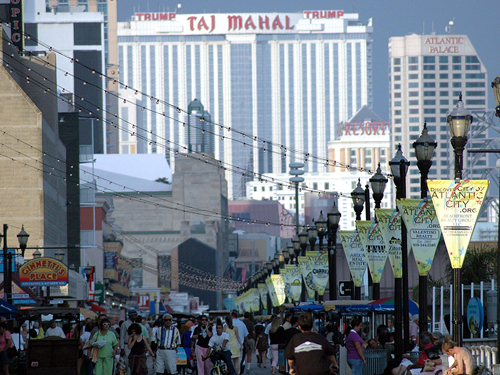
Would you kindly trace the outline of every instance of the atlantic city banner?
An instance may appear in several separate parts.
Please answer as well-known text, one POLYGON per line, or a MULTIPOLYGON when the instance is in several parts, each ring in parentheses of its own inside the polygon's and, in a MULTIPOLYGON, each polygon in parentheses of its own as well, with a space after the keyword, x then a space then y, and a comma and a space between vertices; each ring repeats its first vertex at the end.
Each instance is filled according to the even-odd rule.
POLYGON ((450 260, 453 268, 461 268, 464 260, 474 227, 489 186, 489 180, 460 180, 458 183, 453 180, 428 180, 427 182, 432 200, 434 204, 437 214, 450 260))
POLYGON ((267 304, 268 288, 266 284, 264 283, 259 283, 258 285, 258 289, 259 291, 263 309, 266 309, 267 311, 267 304))
POLYGON ((299 265, 306 288, 308 296, 311 298, 313 298, 315 294, 315 289, 312 271, 312 263, 310 262, 306 251, 306 256, 298 256, 298 261, 299 265))
POLYGON ((378 223, 383 237, 386 244, 386 249, 393 273, 395 278, 402 278, 402 264, 401 219, 401 213, 396 209, 376 209, 375 212, 378 223))
POLYGON ((328 253, 325 251, 311 251, 306 253, 309 257, 309 261, 312 265, 313 283, 315 288, 319 295, 323 296, 329 279, 328 262, 328 253))
POLYGON ((364 274, 367 266, 367 261, 366 254, 361 242, 360 236, 357 230, 352 231, 339 231, 339 234, 347 260, 353 281, 356 287, 360 287, 362 286, 364 274))
POLYGON ((359 232, 361 241, 367 255, 369 270, 374 283, 380 283, 384 267, 387 260, 387 254, 385 242, 378 224, 376 221, 357 221, 356 224, 357 231, 359 232))
POLYGON ((441 234, 441 232, 433 203, 426 199, 400 199, 397 202, 407 228, 409 241, 417 264, 418 271, 420 276, 424 276, 428 275, 432 265, 441 234))

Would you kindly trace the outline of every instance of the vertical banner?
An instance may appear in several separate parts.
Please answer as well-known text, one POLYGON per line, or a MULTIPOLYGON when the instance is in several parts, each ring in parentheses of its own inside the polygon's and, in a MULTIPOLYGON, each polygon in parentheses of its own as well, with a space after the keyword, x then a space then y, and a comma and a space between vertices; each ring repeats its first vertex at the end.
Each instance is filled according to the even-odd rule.
POLYGON ((411 245, 417 265, 418 271, 420 276, 426 276, 430 271, 440 237, 441 232, 434 207, 431 201, 424 199, 400 199, 397 202, 408 231, 408 239, 411 245))
POLYGON ((291 283, 291 279, 290 274, 292 270, 294 265, 287 265, 280 269, 280 274, 282 277, 284 284, 284 291, 287 298, 291 301, 292 301, 291 283))
POLYGON ((266 283, 268 290, 269 295, 271 302, 271 307, 274 307, 278 305, 276 293, 274 289, 273 283, 271 277, 272 275, 266 279, 266 283))
POLYGON ((294 265, 293 264, 293 268, 289 274, 291 287, 292 301, 295 302, 300 302, 301 293, 302 291, 302 273, 300 268, 298 264, 294 265))
POLYGON ((356 221, 356 227, 360 235, 361 242, 366 252, 368 261, 368 265, 371 276, 374 283, 380 283, 384 267, 387 260, 387 254, 385 242, 378 224, 376 221, 356 221))
POLYGON ((356 287, 361 287, 362 285, 364 274, 366 270, 367 264, 366 254, 362 245, 358 230, 352 231, 339 231, 339 234, 347 260, 353 281, 356 287))
POLYGON ((402 278, 402 258, 401 225, 401 213, 396 209, 376 209, 375 212, 378 223, 383 237, 386 244, 386 248, 388 256, 395 278, 402 278))
POLYGON ((252 289, 253 299, 253 312, 258 312, 260 309, 260 295, 259 290, 258 288, 254 288, 252 289))
POLYGON ((268 288, 266 284, 264 283, 259 283, 258 285, 258 289, 259 291, 262 304, 263 308, 267 310, 267 304, 268 288))
POLYGON ((280 306, 285 303, 285 292, 284 290, 285 286, 283 280, 283 278, 279 275, 271 275, 271 278, 274 289, 276 296, 277 305, 275 306, 280 306))
POLYGON ((483 202, 489 187, 489 180, 461 180, 457 183, 453 180, 428 180, 427 182, 431 196, 433 202, 438 216, 439 224, 441 228, 448 252, 452 267, 455 268, 461 268, 463 263, 473 230, 483 202))
POLYGON ((298 259, 299 265, 302 275, 304 284, 305 284, 308 296, 313 299, 315 292, 315 288, 313 283, 312 272, 311 264, 309 263, 309 259, 307 255, 305 256, 299 256, 298 259))
POLYGON ((329 278, 329 272, 328 251, 318 251, 316 255, 314 255, 313 266, 313 271, 314 283, 316 290, 320 296, 324 295, 329 278))

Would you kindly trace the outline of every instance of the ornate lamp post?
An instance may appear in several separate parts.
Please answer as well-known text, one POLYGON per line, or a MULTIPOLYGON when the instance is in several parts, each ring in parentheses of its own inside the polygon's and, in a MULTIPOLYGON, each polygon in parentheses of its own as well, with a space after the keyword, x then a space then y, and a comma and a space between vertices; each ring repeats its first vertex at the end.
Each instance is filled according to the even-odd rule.
POLYGON ((298 264, 298 256, 300 255, 301 249, 301 244, 298 236, 296 236, 292 239, 292 243, 295 260, 296 264, 298 264))
MULTIPOLYGON (((424 125, 421 136, 412 144, 415 150, 417 161, 417 165, 421 175, 420 182, 421 200, 427 197, 428 190, 427 183, 428 174, 429 170, 432 165, 432 158, 437 144, 432 137, 429 136, 426 122, 424 125)), ((427 311, 427 276, 419 276, 419 305, 423 312, 419 316, 419 331, 424 332, 428 330, 427 311)))
POLYGON ((341 214, 338 209, 334 201, 332 209, 327 215, 328 235, 328 249, 329 253, 328 257, 329 263, 329 284, 330 300, 337 300, 336 277, 336 253, 337 233, 341 216, 341 214))
POLYGON ((17 235, 20 248, 22 253, 22 257, 24 258, 25 252, 27 245, 28 240, 29 238, 29 234, 25 231, 24 226, 23 224, 21 230, 17 235))
POLYGON ((376 172, 369 180, 371 186, 373 194, 373 198, 375 202, 375 208, 380 210, 381 206, 381 202, 383 198, 386 185, 389 180, 381 173, 380 162, 376 172))
POLYGON ((278 262, 279 267, 278 269, 278 273, 280 269, 284 267, 285 263, 285 256, 283 250, 281 250, 278 254, 278 258, 277 256, 278 262))
MULTIPOLYGON (((451 137, 451 143, 453 147, 455 155, 455 180, 459 182, 462 178, 463 160, 463 151, 467 143, 470 126, 473 121, 472 115, 465 109, 461 93, 457 105, 449 114, 447 118, 451 137)), ((462 346, 462 306, 461 283, 461 268, 453 268, 453 315, 452 319, 453 323, 453 340, 460 346, 462 346)))
POLYGON ((302 231, 298 236, 301 249, 302 250, 301 253, 302 256, 305 256, 306 248, 307 248, 308 238, 309 238, 308 233, 304 227, 302 231))
POLYGON ((365 192, 361 186, 360 181, 360 179, 358 179, 358 183, 356 187, 351 193, 352 201, 353 199, 354 210, 356 214, 356 221, 361 220, 361 212, 362 212, 365 200, 365 192))
MULTIPOLYGON (((402 278, 395 278, 395 324, 396 354, 401 356, 408 347, 409 343, 409 317, 407 313, 402 313, 409 311, 408 266, 407 231, 403 219, 401 218, 401 236, 402 262, 402 278)), ((396 187, 396 199, 406 198, 406 176, 408 168, 410 164, 407 159, 402 155, 401 144, 399 144, 396 154, 389 163, 396 187)))
POLYGON ((318 236, 318 233, 317 228, 313 220, 313 225, 309 227, 307 231, 308 235, 308 239, 310 244, 310 250, 313 251, 314 251, 315 244, 318 236))
POLYGON ((317 230, 317 234, 319 238, 319 250, 322 251, 323 249, 323 239, 326 233, 327 226, 327 222, 324 217, 322 213, 322 211, 320 211, 320 215, 318 219, 315 222, 315 223, 317 230))
POLYGON ((300 176, 305 173, 303 169, 304 163, 294 162, 289 165, 290 169, 290 173, 293 177, 290 178, 290 180, 295 186, 295 190, 296 212, 296 235, 300 234, 299 233, 299 193, 298 195, 299 187, 299 183, 303 182, 304 178, 300 176))

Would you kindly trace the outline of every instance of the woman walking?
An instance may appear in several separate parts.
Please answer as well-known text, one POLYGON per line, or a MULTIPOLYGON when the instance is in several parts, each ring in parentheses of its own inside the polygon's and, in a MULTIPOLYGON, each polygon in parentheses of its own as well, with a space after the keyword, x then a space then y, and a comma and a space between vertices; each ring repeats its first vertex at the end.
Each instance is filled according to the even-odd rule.
POLYGON ((146 350, 150 352, 153 357, 156 356, 142 334, 142 328, 136 323, 132 323, 128 329, 129 338, 128 342, 128 346, 130 350, 129 359, 129 367, 131 370, 131 375, 147 375, 148 373, 146 350))
POLYGON ((271 323, 271 327, 269 333, 270 343, 271 345, 272 361, 271 365, 272 369, 272 375, 275 375, 277 366, 278 366, 279 344, 285 343, 285 332, 284 328, 280 325, 281 321, 279 317, 275 317, 271 323))
POLYGON ((261 325, 259 325, 255 327, 256 335, 257 333, 256 349, 258 360, 258 365, 259 369, 263 364, 263 368, 266 368, 266 359, 267 351, 269 347, 269 342, 268 335, 264 333, 264 327, 261 325))
POLYGON ((228 342, 231 353, 231 358, 234 364, 234 367, 236 374, 239 374, 239 364, 241 355, 241 351, 242 343, 241 343, 237 327, 233 326, 233 322, 231 316, 227 315, 225 319, 227 325, 224 327, 224 331, 229 334, 229 342, 228 342))
POLYGON ((362 328, 362 323, 360 319, 355 318, 351 321, 350 328, 346 332, 346 337, 347 362, 350 367, 352 371, 352 375, 362 375, 362 371, 363 365, 366 365, 366 360, 364 355, 363 346, 363 342, 359 334, 362 328))
POLYGON ((204 361, 203 358, 206 354, 208 350, 210 338, 212 337, 212 326, 208 326, 208 318, 205 316, 200 316, 198 319, 199 324, 195 329, 193 333, 191 345, 192 350, 195 354, 197 359, 197 363, 198 375, 210 375, 210 361, 204 361))
POLYGON ((100 330, 95 333, 91 340, 93 346, 97 346, 98 348, 97 361, 94 368, 94 375, 112 375, 114 355, 119 353, 117 350, 118 342, 115 334, 109 330, 111 323, 106 317, 100 323, 100 330))

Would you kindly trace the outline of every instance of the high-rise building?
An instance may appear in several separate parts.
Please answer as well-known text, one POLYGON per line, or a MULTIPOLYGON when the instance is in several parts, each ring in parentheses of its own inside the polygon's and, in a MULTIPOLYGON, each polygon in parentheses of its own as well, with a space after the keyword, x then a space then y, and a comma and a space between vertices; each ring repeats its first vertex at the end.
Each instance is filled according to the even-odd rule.
POLYGON ((166 153, 173 170, 176 152, 188 146, 182 129, 185 115, 175 109, 185 109, 194 98, 199 99, 210 113, 215 124, 215 158, 229 166, 226 175, 229 185, 229 196, 235 198, 245 196, 245 183, 254 177, 253 172, 243 177, 233 171, 247 169, 258 174, 269 173, 287 173, 289 163, 294 160, 303 162, 308 153, 309 159, 305 170, 309 172, 326 172, 327 142, 334 138, 336 123, 346 121, 364 105, 372 106, 372 22, 361 23, 357 14, 348 14, 340 10, 326 11, 306 11, 298 13, 196 14, 155 13, 136 13, 131 21, 118 24, 118 40, 121 94, 128 95, 126 103, 120 102, 120 153, 145 152, 166 153), (134 126, 144 128, 143 132, 157 135, 157 144, 141 137, 129 138, 134 126))
MULTIPOLYGON (((389 52, 390 122, 392 126, 391 138, 393 149, 400 142, 404 154, 411 163, 408 174, 409 197, 420 198, 420 177, 412 144, 420 135, 425 121, 430 134, 438 144, 428 178, 437 179, 447 179, 454 178, 454 158, 453 149, 450 143, 449 127, 447 123, 447 114, 455 107, 461 93, 466 109, 472 112, 485 112, 487 108, 487 71, 466 35, 418 35, 414 34, 402 37, 392 37, 389 41, 389 52)), ((481 178, 487 167, 487 157, 478 155, 473 158, 464 157, 464 178, 481 178)), ((482 148, 487 134, 473 123, 468 146, 475 148, 482 148)))

